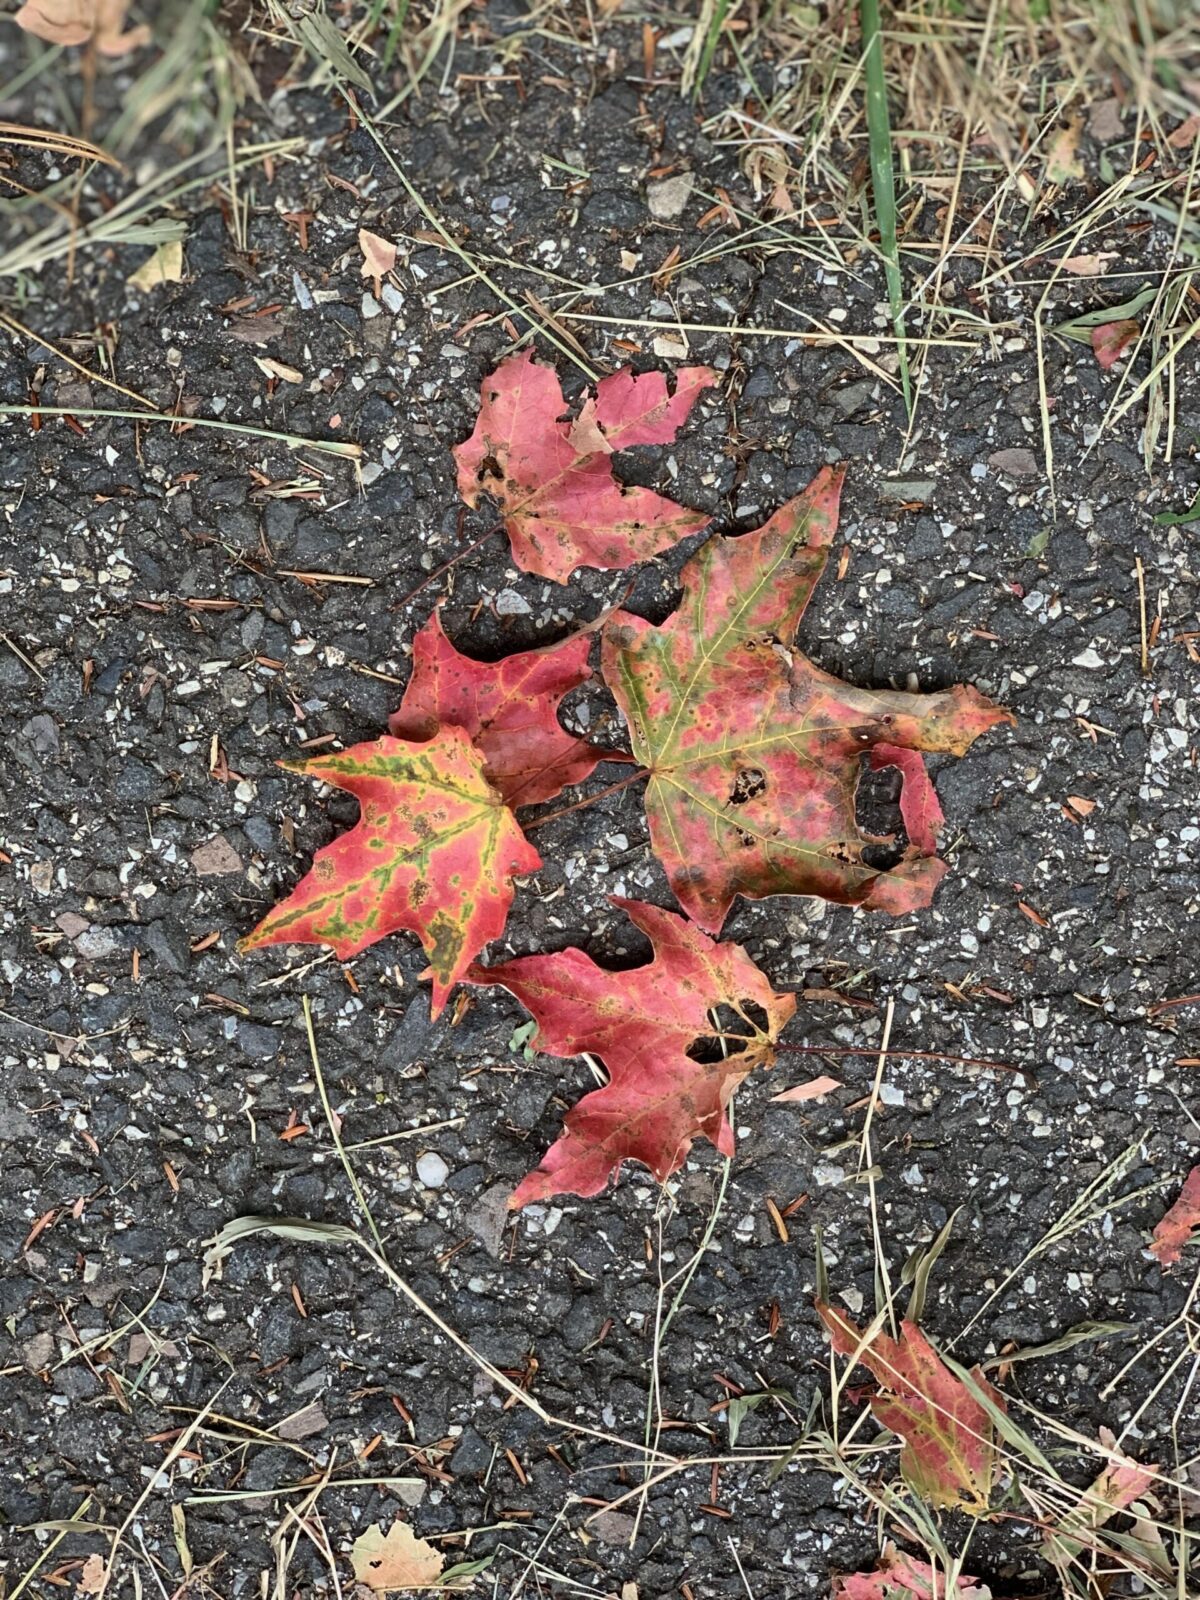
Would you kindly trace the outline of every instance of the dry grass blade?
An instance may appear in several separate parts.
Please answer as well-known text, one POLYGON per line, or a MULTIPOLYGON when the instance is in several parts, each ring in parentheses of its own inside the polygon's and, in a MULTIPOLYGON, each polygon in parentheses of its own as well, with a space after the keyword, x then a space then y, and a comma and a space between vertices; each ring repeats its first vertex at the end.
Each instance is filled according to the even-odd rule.
POLYGON ((112 408, 60 407, 25 404, 0 404, 0 415, 87 418, 118 418, 143 423, 162 423, 178 428, 199 427, 240 434, 282 444, 292 449, 307 449, 357 462, 362 460, 362 445, 349 441, 318 440, 255 426, 212 418, 181 416, 151 410, 137 411, 112 408))
MULTIPOLYGON (((646 1448, 618 1436, 555 1416, 544 1408, 533 1396, 505 1375, 458 1334, 356 1230, 341 1224, 324 1223, 296 1217, 242 1216, 226 1224, 210 1242, 204 1257, 204 1282, 210 1282, 237 1244, 263 1233, 304 1243, 350 1244, 361 1250, 410 1304, 481 1371, 496 1386, 546 1424, 582 1436, 608 1443, 642 1456, 646 1448)), ((656 1450, 651 1453, 660 1461, 675 1459, 656 1450)))
POLYGON ((52 153, 69 159, 98 162, 118 169, 122 164, 113 156, 90 141, 67 134, 0 120, 0 143, 52 153))

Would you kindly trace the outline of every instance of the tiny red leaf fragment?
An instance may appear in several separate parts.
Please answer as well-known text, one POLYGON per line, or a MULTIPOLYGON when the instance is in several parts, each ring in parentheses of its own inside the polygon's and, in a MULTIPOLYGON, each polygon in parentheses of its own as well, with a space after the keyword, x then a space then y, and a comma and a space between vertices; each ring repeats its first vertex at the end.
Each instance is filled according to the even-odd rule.
MULTIPOLYGON (((914 1492, 933 1506, 956 1507, 980 1516, 987 1511, 999 1461, 992 1416, 957 1375, 946 1366, 921 1330, 913 1322, 902 1321, 898 1340, 878 1331, 864 1343, 864 1334, 848 1317, 824 1301, 816 1303, 837 1354, 857 1359, 873 1373, 883 1390, 870 1403, 877 1421, 905 1441, 900 1456, 901 1473, 914 1492)), ((1003 1411, 1004 1401, 977 1368, 971 1374, 980 1389, 1003 1411)))
POLYGON ((772 1064, 776 1039, 796 1008, 794 995, 776 994, 740 945, 713 941, 677 914, 638 902, 613 898, 653 945, 653 961, 632 971, 603 970, 581 949, 519 959, 492 968, 472 967, 467 978, 477 984, 502 984, 526 1006, 538 1023, 536 1049, 564 1058, 590 1052, 600 1057, 611 1076, 606 1086, 584 1096, 566 1115, 564 1131, 537 1169, 522 1181, 508 1203, 513 1209, 558 1193, 599 1194, 627 1159, 642 1162, 661 1183, 684 1163, 694 1138, 703 1134, 726 1156, 734 1152, 734 1136, 725 1111, 734 1088, 757 1066, 772 1064), (709 1011, 729 1006, 737 1016, 727 1033, 715 1034, 709 1011), (688 1051, 705 1043, 714 1048, 695 1052, 714 1059, 697 1060, 688 1051), (762 1027, 747 1013, 751 1005, 765 1014, 762 1027))
POLYGON ((1091 330, 1091 344, 1098 363, 1105 370, 1110 369, 1137 338, 1140 332, 1140 325, 1132 319, 1124 319, 1097 326, 1091 330))
POLYGON ((946 867, 934 854, 943 816, 919 751, 962 755, 981 733, 1012 716, 966 686, 928 695, 857 689, 822 671, 791 646, 792 638, 825 566, 837 521, 842 469, 825 469, 803 494, 781 508, 760 530, 737 537, 712 539, 684 566, 681 606, 661 627, 619 612, 605 632, 604 675, 628 721, 635 758, 649 770, 645 802, 652 844, 686 913, 708 931, 717 933, 736 895, 806 894, 901 914, 927 905, 946 867), (884 842, 861 833, 856 818, 856 797, 863 755, 876 767, 896 766, 902 774, 900 808, 909 843, 889 868, 870 865, 866 851, 884 842))
POLYGON ((879 1570, 873 1572, 837 1576, 834 1581, 833 1600, 991 1600, 991 1591, 976 1578, 961 1573, 953 1583, 947 1584, 946 1573, 889 1545, 885 1546, 879 1570))
POLYGON ((542 863, 502 798, 485 779, 483 758, 460 728, 446 727, 422 744, 385 737, 330 755, 280 762, 283 767, 332 784, 357 797, 362 811, 356 826, 317 852, 311 872, 239 943, 242 951, 274 944, 315 943, 330 946, 344 960, 396 930, 416 932, 430 960, 434 1016, 481 948, 502 932, 513 895, 512 876, 535 871, 542 863))
POLYGON ((489 664, 463 655, 447 640, 437 611, 412 640, 412 674, 399 708, 388 722, 392 736, 412 740, 430 739, 445 724, 464 729, 485 759, 487 777, 510 806, 533 805, 554 798, 566 787, 583 782, 601 760, 628 760, 622 752, 603 750, 566 732, 556 716, 562 696, 588 679, 590 638, 581 634, 548 648, 516 653, 489 664))
POLYGON ((1154 1229, 1150 1249, 1165 1269, 1173 1266, 1180 1258, 1183 1248, 1200 1228, 1200 1164, 1189 1172, 1178 1198, 1154 1229))
POLYGON ((644 488, 623 485, 613 476, 610 453, 636 445, 669 443, 703 390, 716 382, 717 374, 704 366, 679 369, 674 394, 669 394, 661 371, 637 375, 625 369, 602 380, 574 423, 564 420, 567 405, 554 369, 537 364, 528 350, 506 360, 483 381, 481 410, 472 437, 455 449, 460 494, 473 507, 485 492, 498 503, 519 568, 564 583, 578 566, 622 568, 655 555, 704 527, 708 519, 644 488))

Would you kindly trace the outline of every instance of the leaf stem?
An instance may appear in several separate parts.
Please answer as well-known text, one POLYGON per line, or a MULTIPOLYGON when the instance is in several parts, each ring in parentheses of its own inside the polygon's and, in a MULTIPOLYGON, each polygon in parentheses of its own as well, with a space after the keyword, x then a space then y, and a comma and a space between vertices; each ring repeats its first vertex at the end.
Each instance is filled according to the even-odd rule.
POLYGON ((525 833, 545 824, 582 809, 588 808, 602 799, 631 785, 635 782, 650 775, 648 769, 639 766, 635 771, 595 793, 567 806, 522 825, 525 833))
POLYGON ((503 523, 496 523, 471 543, 432 571, 404 596, 392 604, 391 610, 402 610, 439 577, 472 554, 498 532, 503 530, 503 523))
POLYGON ((994 1059, 969 1057, 939 1052, 894 1048, 881 1051, 877 1048, 815 1045, 801 1045, 777 1041, 774 1050, 807 1055, 824 1055, 840 1057, 869 1057, 873 1059, 885 1056, 935 1061, 984 1069, 1007 1071, 1024 1078, 1031 1085, 1036 1087, 1036 1080, 1028 1069, 994 1059))

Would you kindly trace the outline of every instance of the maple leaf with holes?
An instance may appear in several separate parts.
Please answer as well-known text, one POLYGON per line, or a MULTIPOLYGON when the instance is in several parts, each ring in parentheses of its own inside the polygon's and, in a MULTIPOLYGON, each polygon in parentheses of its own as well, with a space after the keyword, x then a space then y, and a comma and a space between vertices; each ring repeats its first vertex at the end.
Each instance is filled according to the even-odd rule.
POLYGON ((960 1572, 948 1583, 946 1573, 887 1544, 884 1549, 879 1569, 873 1572, 839 1575, 834 1578, 833 1600, 991 1600, 991 1591, 977 1579, 960 1572))
POLYGON ((740 945, 716 942, 677 914, 644 903, 612 897, 653 944, 653 960, 638 969, 615 972, 601 968, 581 949, 523 958, 489 968, 473 966, 467 976, 473 984, 501 984, 522 1002, 537 1021, 536 1049, 564 1058, 591 1052, 600 1058, 610 1075, 607 1085, 584 1096, 566 1115, 563 1134, 511 1196, 511 1209, 564 1192, 587 1197, 601 1192, 627 1159, 639 1161, 662 1183, 683 1164, 695 1137, 703 1135, 726 1157, 734 1152, 734 1135, 725 1112, 734 1089, 756 1066, 772 1064, 776 1040, 795 1009, 795 996, 776 993, 740 945), (717 1034, 709 1013, 727 1006, 734 1021, 717 1034))
POLYGON ((615 613, 605 630, 603 672, 629 725, 634 756, 649 772, 645 799, 651 842, 684 909, 702 928, 717 933, 736 895, 806 894, 901 914, 926 905, 946 869, 935 853, 942 813, 919 751, 961 754, 987 729, 1013 718, 969 687, 928 694, 855 689, 815 666, 790 642, 823 570, 836 524, 843 469, 824 469, 808 488, 752 534, 711 539, 683 568, 681 605, 660 627, 626 613, 615 613), (868 852, 888 842, 862 834, 856 819, 856 794, 864 755, 873 768, 896 767, 902 775, 900 810, 909 841, 890 866, 872 865, 868 852))
POLYGON ((350 1560, 356 1582, 380 1593, 440 1587, 445 1558, 428 1541, 415 1535, 409 1525, 398 1518, 385 1531, 379 1523, 372 1524, 355 1541, 350 1552, 350 1560))
POLYGON ((1172 1267, 1180 1258, 1183 1248, 1200 1229, 1200 1166, 1196 1166, 1189 1172, 1180 1195, 1154 1229, 1150 1249, 1164 1268, 1172 1267))
POLYGON ((709 519, 645 488, 621 484, 612 473, 611 454, 636 445, 671 443, 702 390, 716 382, 717 374, 705 366, 679 369, 672 395, 661 371, 638 375, 626 368, 601 380, 573 423, 564 419, 567 407, 556 373, 527 351, 509 358, 483 380, 481 409, 472 436, 455 449, 460 494, 474 508, 484 492, 498 504, 517 565, 523 570, 564 583, 579 566, 623 568, 657 554, 704 527, 709 519))
MULTIPOLYGON (((869 1339, 852 1320, 826 1302, 816 1302, 837 1354, 855 1359, 870 1370, 882 1388, 870 1401, 876 1420, 903 1440, 900 1461, 902 1475, 915 1494, 932 1506, 958 1508, 980 1516, 988 1511, 999 1459, 992 1414, 944 1362, 916 1324, 904 1319, 897 1340, 877 1330, 869 1339)), ((977 1367, 970 1376, 981 1391, 1002 1411, 1005 1403, 977 1367)))
POLYGON ((489 664, 460 654, 446 637, 437 611, 412 640, 412 673, 400 706, 389 721, 389 731, 397 737, 415 740, 428 739, 444 724, 463 728, 485 759, 487 777, 510 806, 538 804, 585 780, 601 760, 627 761, 623 752, 604 750, 566 732, 556 715, 563 696, 589 678, 589 637, 582 633, 550 647, 516 653, 489 664))
POLYGON ((333 754, 278 763, 285 768, 334 785, 358 798, 361 814, 355 827, 318 851, 308 876, 239 943, 242 951, 275 944, 312 943, 329 945, 339 958, 347 959, 393 931, 416 932, 429 958, 435 1016, 480 949, 502 932, 513 895, 512 877, 537 870, 540 857, 521 831, 510 808, 485 776, 484 759, 461 728, 443 727, 421 744, 388 736, 333 754))

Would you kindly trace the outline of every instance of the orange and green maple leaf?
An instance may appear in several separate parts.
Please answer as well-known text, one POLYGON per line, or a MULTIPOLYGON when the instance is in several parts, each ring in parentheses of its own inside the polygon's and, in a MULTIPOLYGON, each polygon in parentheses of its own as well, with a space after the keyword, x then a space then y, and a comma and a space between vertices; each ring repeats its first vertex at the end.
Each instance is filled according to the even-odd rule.
POLYGON ((982 732, 1012 717, 967 686, 930 694, 858 689, 821 670, 792 646, 793 636, 824 568, 836 525, 843 470, 825 469, 809 487, 752 534, 711 539, 683 568, 681 605, 661 626, 618 612, 606 627, 603 673, 629 724, 634 756, 649 772, 645 801, 651 840, 681 905, 701 927, 717 933, 736 895, 803 894, 900 913, 927 905, 946 867, 934 854, 942 814, 919 751, 961 755, 982 732), (864 755, 874 767, 896 766, 903 775, 900 808, 909 842, 891 867, 871 866, 866 851, 885 842, 862 834, 856 819, 856 794, 864 755))
POLYGON ((514 653, 494 662, 479 661, 461 654, 446 637, 437 611, 413 638, 411 676, 399 708, 389 720, 389 731, 399 738, 426 739, 447 723, 465 730, 485 759, 487 777, 511 807, 544 803, 587 778, 601 760, 627 760, 621 751, 605 751, 565 731, 557 716, 562 697, 589 678, 590 637, 583 633, 546 648, 514 653))
MULTIPOLYGON (((826 1302, 818 1301, 817 1307, 837 1354, 857 1360, 871 1371, 882 1388, 870 1401, 877 1422, 903 1439, 900 1461, 902 1475, 915 1494, 932 1506, 958 1508, 979 1516, 987 1513, 1000 1459, 992 1415, 967 1386, 942 1360, 919 1327, 907 1320, 901 1322, 899 1339, 877 1331, 868 1339, 852 1320, 826 1302)), ((981 1390, 1003 1411, 1005 1402, 977 1368, 970 1375, 981 1390)))
POLYGON ((280 762, 281 766, 352 793, 361 804, 358 824, 317 852, 311 870, 241 943, 243 951, 273 944, 312 943, 328 945, 344 960, 396 930, 416 933, 428 955, 435 1016, 482 947, 502 932, 513 896, 512 877, 535 871, 542 863, 503 799, 485 778, 484 759, 462 729, 446 726, 422 744, 387 736, 334 754, 280 762))
POLYGON ((673 440, 702 390, 716 382, 716 373, 704 366, 679 369, 672 395, 661 371, 638 375, 626 368, 603 379, 574 422, 563 420, 568 407, 556 374, 525 351, 506 360, 482 381, 480 413, 471 437, 455 449, 460 495, 473 508, 485 491, 499 506, 516 564, 523 570, 564 583, 578 567, 623 568, 661 552, 706 525, 708 517, 686 509, 647 488, 624 485, 612 474, 611 453, 638 445, 667 443, 673 440))
POLYGON ((653 960, 627 972, 605 970, 579 948, 519 959, 490 968, 473 966, 467 977, 476 984, 501 984, 520 1000, 537 1020, 536 1048, 559 1058, 594 1052, 607 1068, 610 1082, 580 1099, 567 1113, 563 1132, 536 1170, 523 1179, 508 1203, 514 1208, 561 1193, 599 1194, 627 1159, 643 1163, 661 1183, 684 1163, 695 1136, 705 1136, 727 1157, 735 1147, 726 1107, 735 1088, 756 1066, 771 1064, 778 1035, 795 1010, 795 996, 776 993, 740 945, 716 942, 676 914, 644 903, 614 897, 613 901, 652 942, 653 960), (727 1033, 715 1035, 710 1011, 729 1006, 737 1020, 727 1033), (688 1052, 704 1042, 715 1048, 696 1052, 714 1059, 698 1059, 688 1052), (752 1006, 764 1015, 761 1025, 747 1013, 752 1006))

